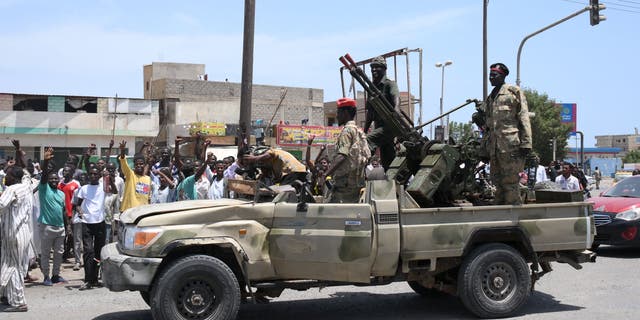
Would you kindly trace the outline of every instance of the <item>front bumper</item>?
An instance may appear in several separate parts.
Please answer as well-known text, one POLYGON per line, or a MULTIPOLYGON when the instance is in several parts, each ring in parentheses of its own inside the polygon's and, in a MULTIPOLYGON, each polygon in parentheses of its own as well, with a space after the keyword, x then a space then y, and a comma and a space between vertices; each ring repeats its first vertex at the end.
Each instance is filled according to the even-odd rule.
POLYGON ((135 257, 123 254, 119 250, 116 243, 110 243, 102 248, 101 253, 101 263, 102 279, 103 285, 112 291, 123 291, 127 290, 136 291, 148 291, 158 268, 162 261, 162 258, 149 258, 135 257))
POLYGON ((612 222, 596 226, 597 233, 595 237, 594 244, 599 245, 601 244, 619 246, 640 246, 640 221, 627 221, 616 219, 611 219, 612 222))

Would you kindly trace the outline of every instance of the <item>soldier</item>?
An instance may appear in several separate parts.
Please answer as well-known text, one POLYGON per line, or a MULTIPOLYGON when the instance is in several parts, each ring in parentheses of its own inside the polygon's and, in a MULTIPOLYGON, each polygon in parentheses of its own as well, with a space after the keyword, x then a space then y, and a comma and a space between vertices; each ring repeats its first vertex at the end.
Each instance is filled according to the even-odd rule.
POLYGON ((335 203, 353 203, 358 202, 360 189, 364 186, 364 169, 371 154, 369 148, 365 134, 356 124, 354 120, 356 113, 356 101, 349 98, 342 98, 337 101, 337 120, 339 125, 344 126, 340 134, 337 139, 335 147, 336 153, 331 166, 324 175, 331 176, 334 182, 330 198, 330 202, 335 203))
POLYGON ((518 174, 524 167, 525 158, 531 150, 532 146, 531 129, 526 98, 520 88, 513 85, 505 84, 505 78, 509 73, 508 67, 501 63, 495 63, 490 66, 490 82, 494 87, 485 104, 486 124, 485 139, 488 139, 487 147, 490 159, 492 183, 496 186, 496 193, 495 204, 510 204, 514 205, 523 204, 519 193, 518 174))
MULTIPOLYGON (((385 121, 375 111, 371 105, 367 102, 366 109, 366 119, 364 128, 364 132, 367 133, 367 140, 372 153, 376 148, 380 148, 381 163, 386 171, 395 157, 394 141, 394 137, 389 129, 385 130, 385 121), (375 129, 369 133, 369 128, 375 120, 375 129)), ((372 76, 372 81, 376 87, 380 90, 386 99, 395 109, 399 109, 399 92, 397 84, 386 77, 386 70, 387 68, 386 61, 381 55, 374 58, 370 64, 372 76)))

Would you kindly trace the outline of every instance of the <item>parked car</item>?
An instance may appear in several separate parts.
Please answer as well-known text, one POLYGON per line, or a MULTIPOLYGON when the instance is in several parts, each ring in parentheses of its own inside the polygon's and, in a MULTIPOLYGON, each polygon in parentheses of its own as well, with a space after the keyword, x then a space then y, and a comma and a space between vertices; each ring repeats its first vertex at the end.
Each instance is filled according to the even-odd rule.
POLYGON ((587 178, 588 186, 594 185, 595 183, 595 178, 593 176, 585 175, 586 180, 587 178))
POLYGON ((631 176, 620 181, 597 197, 590 198, 586 201, 593 203, 593 210, 597 233, 595 237, 594 248, 602 244, 621 246, 640 246, 640 237, 637 232, 640 227, 640 176, 631 176))

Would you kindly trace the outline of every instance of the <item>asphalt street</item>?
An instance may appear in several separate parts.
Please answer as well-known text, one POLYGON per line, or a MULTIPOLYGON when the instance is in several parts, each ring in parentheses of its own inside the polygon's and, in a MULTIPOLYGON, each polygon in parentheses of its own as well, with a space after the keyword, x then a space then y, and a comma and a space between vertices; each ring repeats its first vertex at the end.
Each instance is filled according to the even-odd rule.
MULTIPOLYGON (((554 271, 544 276, 537 284, 526 305, 514 319, 637 319, 640 307, 636 300, 640 286, 640 275, 637 271, 640 248, 616 248, 604 246, 599 249, 597 263, 584 264, 583 270, 576 270, 565 264, 553 263, 554 271)), ((274 299, 268 304, 242 304, 238 319, 259 319, 263 320, 288 319, 322 320, 329 319, 453 319, 474 319, 456 297, 448 296, 426 299, 417 295, 404 283, 395 283, 390 285, 373 287, 342 286, 302 291, 285 290, 281 297, 274 299)), ((71 270, 72 264, 64 264, 62 274, 69 282, 48 287, 35 283, 27 284, 26 294, 29 310, 25 313, 0 313, 1 320, 51 319, 80 320, 92 319, 107 320, 152 320, 151 314, 148 307, 137 292, 111 292, 103 287, 85 291, 78 290, 82 282, 83 272, 71 270)), ((42 278, 38 269, 33 274, 42 278)))

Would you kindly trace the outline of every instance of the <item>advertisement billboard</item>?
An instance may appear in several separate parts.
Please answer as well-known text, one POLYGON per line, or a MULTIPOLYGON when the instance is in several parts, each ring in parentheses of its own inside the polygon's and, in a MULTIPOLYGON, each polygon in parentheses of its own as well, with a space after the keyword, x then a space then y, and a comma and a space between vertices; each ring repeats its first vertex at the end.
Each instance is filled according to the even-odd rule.
POLYGON ((295 147, 306 146, 310 135, 315 135, 313 146, 319 146, 323 144, 335 144, 337 138, 343 127, 308 126, 294 125, 278 125, 277 128, 276 143, 281 146, 288 146, 295 147))
POLYGON ((577 131, 577 105, 574 103, 563 103, 559 104, 555 104, 560 108, 560 117, 561 123, 565 124, 569 124, 571 127, 571 132, 577 131))

